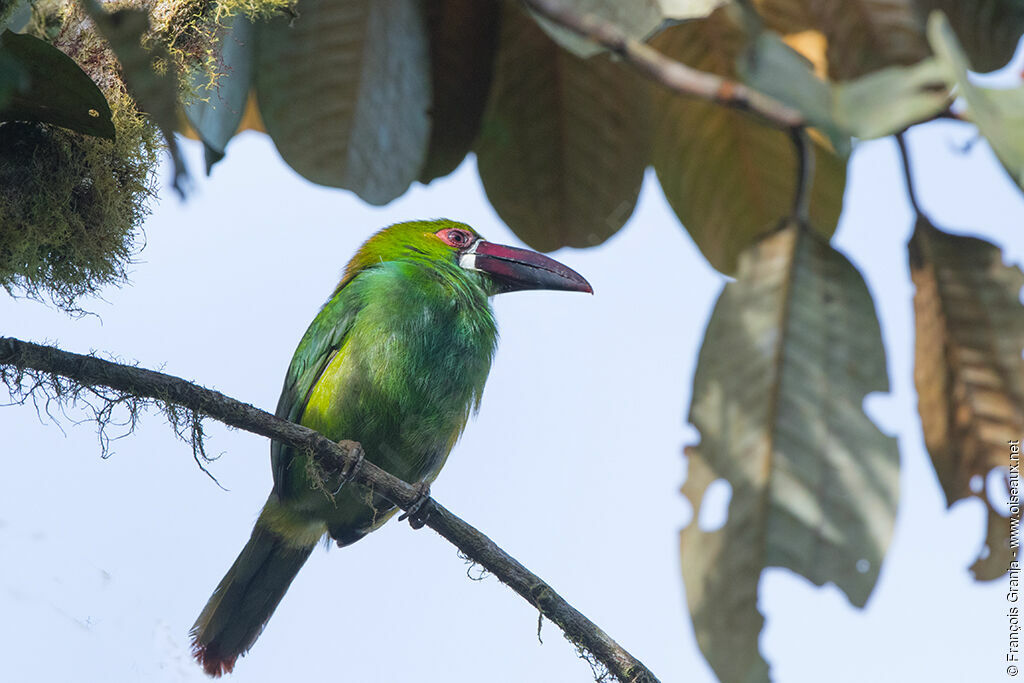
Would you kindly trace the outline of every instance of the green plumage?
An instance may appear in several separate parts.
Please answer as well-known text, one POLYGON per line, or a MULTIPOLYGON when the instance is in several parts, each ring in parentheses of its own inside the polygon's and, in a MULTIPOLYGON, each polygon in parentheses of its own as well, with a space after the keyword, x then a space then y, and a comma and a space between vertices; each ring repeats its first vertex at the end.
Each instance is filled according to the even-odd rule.
MULTIPOLYGON (((497 334, 483 278, 458 266, 454 259, 440 259, 405 249, 401 260, 385 260, 364 269, 339 289, 314 322, 297 349, 278 407, 278 416, 297 421, 335 440, 358 439, 371 461, 407 482, 432 481, 465 425, 472 407, 477 405, 489 369, 497 334)), ((332 537, 344 545, 371 530, 387 519, 388 506, 367 505, 363 491, 344 491, 332 501, 314 488, 305 457, 275 442, 272 448, 276 495, 291 507, 327 523, 332 537)))
MULTIPOLYGON (((292 359, 277 408, 276 416, 308 426, 335 440, 349 439, 361 442, 368 460, 407 482, 432 482, 460 435, 472 409, 478 405, 498 336, 488 297, 494 290, 485 275, 459 267, 456 251, 434 235, 447 225, 471 232, 470 227, 447 221, 403 223, 383 230, 368 241, 350 263, 341 284, 308 328, 292 359)), ((333 497, 339 482, 316 485, 307 456, 275 441, 271 447, 275 485, 249 542, 193 627, 196 655, 213 676, 231 670, 236 657, 251 646, 313 547, 326 531, 341 545, 350 544, 387 521, 395 508, 357 485, 347 484, 333 497)))
MULTIPOLYGON (((465 224, 442 220, 404 223, 385 228, 368 240, 351 260, 338 287, 304 334, 291 361, 276 412, 278 417, 303 424, 334 440, 360 441, 368 460, 408 483, 432 483, 480 400, 498 336, 488 297, 498 293, 532 288, 592 292, 586 280, 566 266, 535 252, 486 242, 465 224)), ((216 676, 231 671, 238 656, 250 648, 315 545, 325 534, 342 546, 353 543, 384 523, 396 511, 391 504, 356 484, 321 480, 306 454, 274 441, 271 446, 274 486, 248 542, 208 602, 192 629, 194 654, 209 674, 216 676)))

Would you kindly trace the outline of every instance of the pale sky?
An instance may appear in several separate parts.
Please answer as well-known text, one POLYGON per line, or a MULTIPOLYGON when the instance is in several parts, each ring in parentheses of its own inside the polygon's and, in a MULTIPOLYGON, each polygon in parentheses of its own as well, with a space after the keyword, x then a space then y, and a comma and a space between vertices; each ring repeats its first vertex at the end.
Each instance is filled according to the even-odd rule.
MULTIPOLYGON (((679 572, 677 533, 693 514, 677 491, 685 473, 680 449, 698 436, 685 420, 697 351, 723 279, 708 266, 670 211, 650 173, 635 215, 621 232, 599 248, 554 254, 591 280, 594 297, 556 292, 514 293, 494 300, 502 338, 478 418, 472 420, 432 490, 435 497, 525 563, 668 683, 714 681, 694 641, 679 572)), ((7 453, 0 491, 0 677, 5 681, 205 681, 189 654, 188 629, 242 546, 272 483, 266 440, 208 423, 210 452, 224 454, 211 468, 228 492, 211 483, 157 413, 146 416, 136 433, 115 443, 112 457, 102 461, 93 426, 59 418, 66 434, 29 406, 0 408, 0 430, 7 453)), ((0 297, 3 334, 139 361, 273 411, 293 348, 357 246, 376 228, 402 220, 443 216, 468 222, 493 241, 519 244, 486 203, 471 157, 453 176, 412 190, 385 208, 368 207, 349 193, 309 185, 281 163, 268 138, 247 132, 232 142, 225 159, 183 205, 172 196, 165 178, 130 285, 84 304, 98 316, 73 320, 40 304, 0 297)), ((833 585, 820 588, 785 570, 769 570, 762 576, 760 608, 768 617, 760 642, 777 681, 994 681, 1006 679, 1004 657, 1009 638, 1005 580, 977 585, 967 571, 981 545, 983 507, 970 501, 947 511, 923 446, 912 379, 913 321, 905 243, 912 225, 892 140, 861 144, 853 157, 844 215, 834 244, 862 270, 880 313, 893 393, 869 397, 867 410, 884 432, 900 437, 901 499, 893 542, 867 609, 856 611, 833 585)), ((494 578, 471 582, 454 548, 428 529, 417 531, 395 522, 348 549, 314 552, 250 654, 239 661, 233 680, 580 682, 592 681, 590 670, 549 622, 537 642, 537 612, 494 578)), ((910 134, 923 204, 940 226, 997 240, 1014 264, 1024 262, 1024 201, 981 141, 964 156, 956 149, 974 136, 967 126, 943 122, 910 134)), ((196 145, 184 145, 193 173, 203 168, 196 145)))

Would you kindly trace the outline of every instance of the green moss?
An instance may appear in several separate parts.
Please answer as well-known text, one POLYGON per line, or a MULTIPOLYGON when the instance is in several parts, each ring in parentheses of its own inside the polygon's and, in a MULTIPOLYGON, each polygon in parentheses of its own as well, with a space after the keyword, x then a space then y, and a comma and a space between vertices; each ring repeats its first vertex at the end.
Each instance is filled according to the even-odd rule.
POLYGON ((153 172, 158 160, 157 132, 135 112, 127 97, 110 101, 118 137, 113 142, 44 124, 17 122, 0 123, 0 221, 0 284, 12 294, 40 298, 46 297, 65 310, 74 311, 79 297, 95 293, 103 286, 125 283, 126 267, 135 252, 138 232, 148 211, 148 201, 155 195, 153 172))
MULTIPOLYGON (((156 0, 151 7, 152 32, 147 39, 166 47, 180 77, 180 100, 185 103, 208 96, 209 91, 216 88, 216 81, 223 69, 223 63, 220 57, 222 30, 227 19, 240 15, 255 21, 264 20, 283 14, 294 17, 297 0, 223 0, 216 2, 209 0, 156 0)), ((118 0, 119 6, 138 6, 146 0, 118 0)))
POLYGON ((221 0, 217 5, 217 11, 220 16, 232 16, 236 14, 241 14, 255 20, 267 19, 284 14, 294 14, 297 0, 221 0))
MULTIPOLYGON (((104 92, 112 111, 117 140, 109 141, 41 123, 0 122, 0 286, 12 294, 49 299, 66 310, 77 311, 77 299, 107 286, 125 284, 127 267, 141 242, 141 226, 156 192, 156 169, 164 146, 159 130, 138 109, 126 90, 119 65, 102 37, 96 34, 77 3, 66 0, 33 0, 33 17, 27 30, 49 41, 73 58, 104 92)), ((145 40, 166 48, 183 84, 180 98, 186 101, 214 83, 217 71, 219 31, 225 18, 241 14, 256 20, 294 11, 295 0, 117 0, 104 4, 108 12, 125 6, 150 10, 152 31, 145 40)))
MULTIPOLYGON (((77 300, 83 295, 96 293, 101 287, 125 283, 127 266, 136 250, 141 227, 155 193, 156 171, 162 146, 158 131, 136 108, 118 76, 116 63, 99 40, 76 25, 65 12, 54 43, 78 62, 104 92, 110 106, 117 140, 106 140, 46 124, 22 122, 0 123, 0 243, 0 285, 12 294, 49 299, 64 310, 77 311, 77 300)), ((44 33, 53 25, 54 14, 37 14, 36 31, 44 33)), ((62 9, 51 3, 49 10, 62 9)))

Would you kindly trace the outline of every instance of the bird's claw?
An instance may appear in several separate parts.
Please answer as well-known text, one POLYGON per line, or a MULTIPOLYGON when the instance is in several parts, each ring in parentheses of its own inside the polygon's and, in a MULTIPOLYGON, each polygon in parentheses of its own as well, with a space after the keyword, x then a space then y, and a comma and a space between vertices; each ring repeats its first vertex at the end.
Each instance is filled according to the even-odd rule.
POLYGON ((355 459, 340 472, 341 483, 337 489, 332 495, 335 496, 341 491, 345 484, 352 479, 362 466, 365 460, 365 453, 360 443, 355 441, 347 440, 338 441, 338 445, 347 450, 350 455, 354 455, 355 459))
POLYGON ((431 507, 428 503, 430 502, 430 489, 429 484, 422 482, 418 482, 412 485, 417 492, 417 497, 407 510, 399 517, 399 522, 408 519, 411 527, 414 529, 419 529, 423 527, 430 515, 431 507))

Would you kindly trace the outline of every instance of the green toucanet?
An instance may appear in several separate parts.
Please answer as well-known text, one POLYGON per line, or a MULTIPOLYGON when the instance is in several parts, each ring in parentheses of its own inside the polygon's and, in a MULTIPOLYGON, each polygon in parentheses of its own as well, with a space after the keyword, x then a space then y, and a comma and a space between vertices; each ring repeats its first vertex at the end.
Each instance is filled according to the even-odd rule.
MULTIPOLYGON (((445 220, 400 223, 384 229, 370 238, 350 261, 337 288, 306 331, 291 361, 275 414, 311 428, 334 440, 358 440, 368 460, 407 482, 428 484, 434 480, 479 402, 498 337, 489 297, 499 293, 528 289, 593 291, 579 274, 542 254, 486 242, 468 225, 445 220)), ((249 540, 192 627, 194 654, 209 675, 217 676, 231 671, 238 657, 252 646, 292 581, 320 539, 326 534, 340 546, 351 544, 383 524, 396 510, 392 504, 354 484, 319 480, 306 454, 274 441, 271 450, 274 485, 249 540)))

